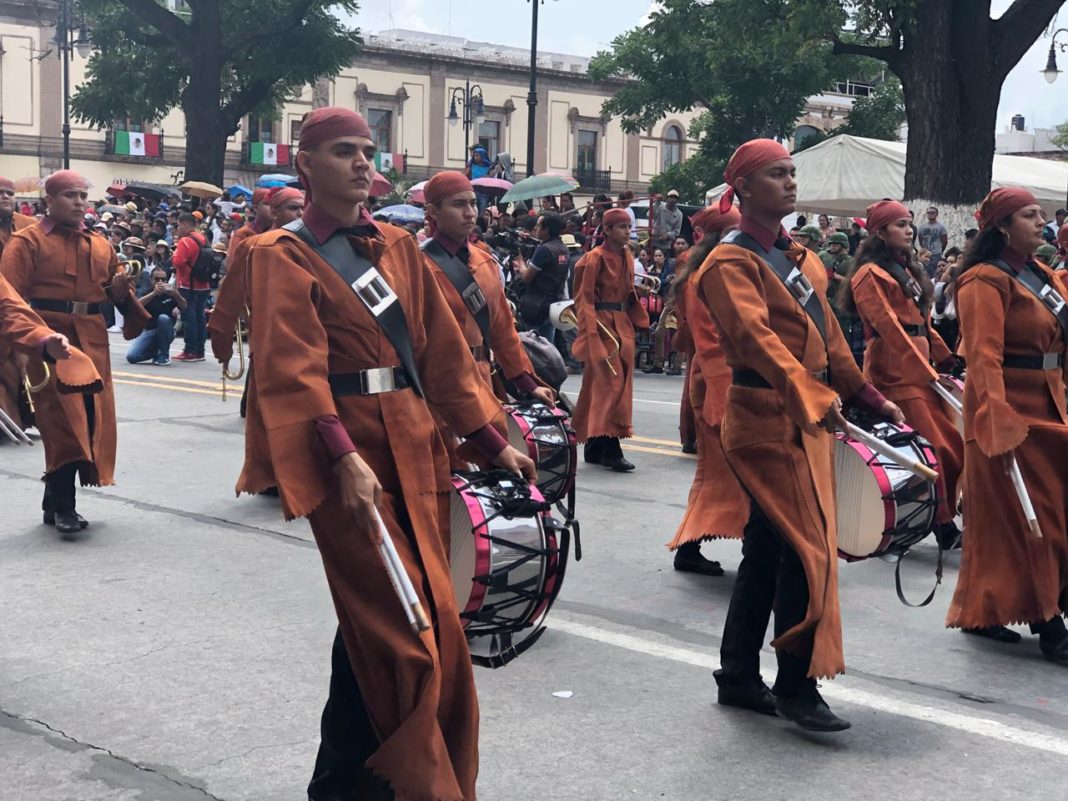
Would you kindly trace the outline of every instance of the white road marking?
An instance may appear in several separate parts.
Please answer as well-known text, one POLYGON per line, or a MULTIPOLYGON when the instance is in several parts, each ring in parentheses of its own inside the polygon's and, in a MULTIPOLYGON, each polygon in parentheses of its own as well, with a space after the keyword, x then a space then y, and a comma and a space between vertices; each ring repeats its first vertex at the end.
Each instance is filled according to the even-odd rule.
POLYGON ((680 401, 663 401, 640 398, 634 397, 635 402, 652 404, 672 406, 676 408, 680 406, 680 401))
MULTIPOLYGON (((822 682, 821 693, 828 699, 866 707, 876 711, 908 718, 1015 745, 1068 757, 1068 740, 1050 733, 1025 730, 991 719, 950 711, 943 708, 915 703, 829 682, 822 682)), ((548 625, 550 629, 656 658, 669 660, 705 669, 716 669, 719 665, 718 654, 701 652, 669 645, 627 634, 553 616, 548 625)), ((774 673, 774 662, 765 660, 762 654, 762 669, 766 675, 774 673)))

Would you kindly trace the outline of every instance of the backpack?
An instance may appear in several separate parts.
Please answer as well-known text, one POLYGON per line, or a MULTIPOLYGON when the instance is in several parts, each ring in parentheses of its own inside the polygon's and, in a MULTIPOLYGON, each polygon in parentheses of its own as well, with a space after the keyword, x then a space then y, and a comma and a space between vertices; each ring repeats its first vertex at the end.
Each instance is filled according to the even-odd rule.
POLYGON ((213 288, 217 287, 223 273, 225 254, 218 252, 194 239, 198 247, 199 252, 196 260, 191 268, 191 278, 198 281, 209 283, 213 288))

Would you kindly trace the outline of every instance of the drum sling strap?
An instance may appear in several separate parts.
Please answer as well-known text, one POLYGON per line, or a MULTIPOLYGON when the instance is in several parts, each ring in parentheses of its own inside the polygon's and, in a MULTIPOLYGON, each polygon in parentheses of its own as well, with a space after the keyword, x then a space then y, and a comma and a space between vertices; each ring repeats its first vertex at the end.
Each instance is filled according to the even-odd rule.
POLYGON ((321 245, 301 219, 282 227, 295 234, 327 262, 350 287, 357 297, 372 315, 395 350, 415 392, 425 398, 415 363, 411 336, 403 309, 395 293, 372 263, 357 252, 344 234, 338 230, 321 245))
MULTIPOLYGON (((886 264, 877 264, 892 276, 903 288, 910 297, 923 316, 922 299, 922 289, 917 281, 907 271, 902 265, 893 262, 886 264)), ((925 321, 922 325, 926 337, 930 342, 930 333, 927 329, 925 321)), ((907 328, 903 323, 901 328, 907 328)))
POLYGON ((1040 300, 1045 307, 1053 314, 1060 326, 1066 342, 1068 342, 1068 305, 1043 272, 1036 271, 1029 262, 1017 273, 1004 260, 998 259, 988 262, 993 266, 1014 277, 1040 300))
POLYGON ((476 322, 482 334, 483 343, 488 351, 491 347, 490 332, 490 316, 486 299, 468 267, 459 257, 449 254, 439 242, 431 238, 425 241, 420 247, 423 252, 430 257, 442 271, 460 295, 462 300, 476 322))

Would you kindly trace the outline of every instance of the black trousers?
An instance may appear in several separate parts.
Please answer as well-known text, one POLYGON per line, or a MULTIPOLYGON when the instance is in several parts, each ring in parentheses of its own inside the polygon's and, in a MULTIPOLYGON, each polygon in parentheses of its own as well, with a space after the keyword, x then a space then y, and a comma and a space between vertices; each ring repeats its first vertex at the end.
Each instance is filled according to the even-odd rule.
POLYGON ((82 462, 74 462, 63 466, 49 474, 45 478, 45 488, 42 503, 42 512, 65 512, 74 511, 76 507, 76 479, 82 462))
POLYGON ((379 798, 391 797, 382 784, 363 765, 378 747, 379 741, 373 730, 361 692, 351 667, 340 630, 338 630, 333 643, 331 661, 332 668, 328 698, 321 717, 321 741, 308 791, 310 801, 331 801, 364 797, 355 794, 360 787, 369 790, 368 797, 379 798))
MULTIPOLYGON (((720 681, 729 684, 743 684, 760 678, 759 652, 763 646, 771 613, 775 614, 774 630, 776 638, 804 620, 808 602, 808 587, 802 564, 794 551, 773 526, 761 509, 753 502, 750 518, 745 529, 741 561, 728 612, 722 640, 720 681)), ((773 691, 778 695, 791 697, 815 690, 815 681, 807 677, 811 656, 811 642, 807 653, 799 655, 777 649, 778 673, 773 691)))
POLYGON ((586 443, 584 452, 587 457, 599 459, 610 458, 622 458, 623 454, 620 443, 619 438, 606 436, 598 436, 594 437, 590 437, 586 443))

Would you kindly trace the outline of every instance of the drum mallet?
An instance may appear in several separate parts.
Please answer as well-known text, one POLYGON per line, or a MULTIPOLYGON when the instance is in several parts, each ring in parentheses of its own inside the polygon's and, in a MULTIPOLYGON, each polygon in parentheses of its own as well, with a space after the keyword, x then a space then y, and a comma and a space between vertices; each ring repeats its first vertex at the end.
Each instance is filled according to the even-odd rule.
POLYGON ((936 481, 939 477, 938 473, 925 464, 913 460, 889 444, 852 424, 847 422, 845 432, 849 437, 863 443, 876 452, 903 468, 929 481, 936 481))
POLYGON ((430 630, 430 623, 391 537, 377 508, 373 506, 374 520, 378 528, 380 537, 379 550, 387 569, 390 580, 401 602, 413 631, 417 633, 430 630))
POLYGON ((33 445, 32 441, 25 433, 20 426, 16 424, 8 414, 0 407, 0 431, 17 444, 33 445))
MULTIPOLYGON (((1026 519, 1033 534, 1039 538, 1043 537, 1034 508, 1025 484, 1015 455, 1011 455, 1007 471, 1011 479, 1026 519)), ((932 381, 931 384, 935 391, 958 415, 963 421, 963 408, 961 403, 953 396, 951 392, 938 381, 932 381)))

